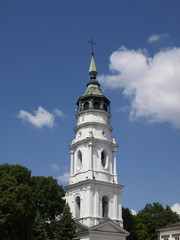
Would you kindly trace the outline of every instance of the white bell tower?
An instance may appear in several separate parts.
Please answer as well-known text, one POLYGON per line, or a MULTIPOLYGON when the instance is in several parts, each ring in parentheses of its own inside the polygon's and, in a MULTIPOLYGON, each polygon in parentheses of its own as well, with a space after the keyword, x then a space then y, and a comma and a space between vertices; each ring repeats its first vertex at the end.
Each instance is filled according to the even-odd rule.
POLYGON ((123 186, 118 184, 118 181, 116 167, 116 150, 118 146, 114 138, 111 136, 112 128, 109 124, 110 116, 110 102, 103 94, 100 89, 100 84, 96 79, 97 71, 94 59, 94 54, 93 51, 89 70, 90 80, 87 84, 87 88, 84 94, 77 100, 78 110, 76 115, 77 121, 77 125, 74 130, 76 135, 70 146, 71 154, 70 174, 69 185, 65 187, 66 193, 65 197, 77 222, 77 231, 80 239, 125 239, 128 234, 123 228, 121 194, 121 190, 123 186), (110 234, 108 238, 106 232, 110 234))

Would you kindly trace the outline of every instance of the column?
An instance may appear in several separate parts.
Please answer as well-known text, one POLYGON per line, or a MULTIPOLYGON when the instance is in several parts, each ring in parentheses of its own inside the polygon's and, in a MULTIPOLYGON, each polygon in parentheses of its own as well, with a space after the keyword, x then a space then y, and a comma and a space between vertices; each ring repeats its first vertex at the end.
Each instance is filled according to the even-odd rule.
POLYGON ((92 170, 93 166, 93 164, 92 159, 93 161, 92 155, 93 157, 92 150, 92 142, 89 142, 89 170, 92 170))
POLYGON ((115 192, 114 197, 114 217, 113 215, 114 219, 116 219, 118 218, 118 206, 117 195, 115 192))
POLYGON ((70 176, 73 176, 73 172, 74 162, 74 153, 75 152, 71 151, 71 163, 70 172, 70 176))
POLYGON ((116 160, 116 151, 117 150, 113 151, 114 155, 114 175, 117 175, 116 160))
POLYGON ((99 219, 100 215, 100 210, 99 212, 100 208, 100 204, 99 193, 99 189, 97 188, 95 188, 95 201, 96 211, 95 209, 96 213, 95 211, 95 217, 98 217, 99 219))

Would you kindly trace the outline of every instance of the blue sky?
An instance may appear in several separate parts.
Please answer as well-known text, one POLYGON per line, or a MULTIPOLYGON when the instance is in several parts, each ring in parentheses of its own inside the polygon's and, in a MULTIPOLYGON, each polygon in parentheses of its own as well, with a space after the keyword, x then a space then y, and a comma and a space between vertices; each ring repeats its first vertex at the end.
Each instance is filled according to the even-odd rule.
POLYGON ((112 134, 119 144, 117 159, 119 183, 125 186, 122 199, 124 206, 138 211, 144 207, 146 203, 159 202, 165 206, 180 203, 180 176, 179 172, 180 166, 180 51, 179 13, 180 5, 179 0, 153 0, 149 1, 141 0, 85 1, 81 0, 57 1, 15 1, 9 0, 0 2, 0 105, 0 163, 20 164, 25 166, 32 171, 32 175, 52 176, 58 179, 60 184, 67 184, 63 182, 69 170, 70 154, 68 147, 74 137, 73 129, 76 125, 76 101, 84 92, 89 79, 88 72, 91 48, 88 40, 93 37, 96 43, 95 48, 95 59, 99 74, 98 79, 101 83, 101 88, 106 96, 111 102, 111 125, 114 129, 112 134))

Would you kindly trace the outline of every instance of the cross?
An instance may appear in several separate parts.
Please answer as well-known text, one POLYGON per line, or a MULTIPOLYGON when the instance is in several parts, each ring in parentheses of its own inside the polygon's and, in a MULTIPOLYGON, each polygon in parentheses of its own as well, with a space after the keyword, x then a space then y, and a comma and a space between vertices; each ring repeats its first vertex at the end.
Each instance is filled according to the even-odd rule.
POLYGON ((93 51, 93 45, 97 44, 92 40, 94 39, 89 40, 90 44, 91 42, 92 48, 92 53, 93 51))

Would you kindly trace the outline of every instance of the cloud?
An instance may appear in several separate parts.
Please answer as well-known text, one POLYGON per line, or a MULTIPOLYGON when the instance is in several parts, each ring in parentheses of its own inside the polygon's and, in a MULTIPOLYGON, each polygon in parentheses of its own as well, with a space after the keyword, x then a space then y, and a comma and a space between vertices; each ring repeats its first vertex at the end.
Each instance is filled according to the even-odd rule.
POLYGON ((180 216, 180 204, 179 203, 175 203, 177 204, 174 204, 171 208, 172 211, 178 213, 180 216))
POLYGON ((137 212, 135 210, 131 209, 132 216, 133 215, 137 215, 137 212))
POLYGON ((69 178, 70 174, 69 172, 65 172, 64 174, 57 177, 58 182, 63 183, 68 183, 69 182, 69 178))
POLYGON ((170 35, 166 34, 155 34, 157 33, 153 34, 152 35, 148 37, 148 42, 153 43, 151 42, 155 42, 159 40, 164 37, 168 37, 170 35))
POLYGON ((53 171, 57 171, 61 169, 60 168, 57 164, 52 164, 51 167, 53 171))
POLYGON ((119 88, 123 89, 123 95, 129 99, 131 107, 129 114, 130 120, 137 120, 141 118, 146 118, 150 122, 169 122, 177 128, 180 128, 180 69, 179 65, 180 59, 180 48, 171 48, 162 50, 155 54, 152 58, 148 56, 147 50, 130 50, 122 46, 118 51, 114 51, 110 57, 110 71, 113 73, 109 75, 100 75, 99 80, 105 88, 115 89, 119 88))
MULTIPOLYGON (((37 128, 41 128, 45 126, 51 128, 53 128, 55 125, 55 115, 49 112, 42 107, 40 105, 37 110, 38 111, 34 111, 34 115, 26 111, 22 110, 20 110, 17 116, 19 118, 23 120, 24 122, 28 122, 37 128)), ((56 114, 60 114, 58 115, 59 117, 61 112, 61 117, 63 114, 61 110, 55 109, 56 110, 56 114)))
POLYGON ((65 115, 62 111, 58 109, 54 109, 54 111, 56 115, 56 116, 60 117, 64 117, 65 115))

